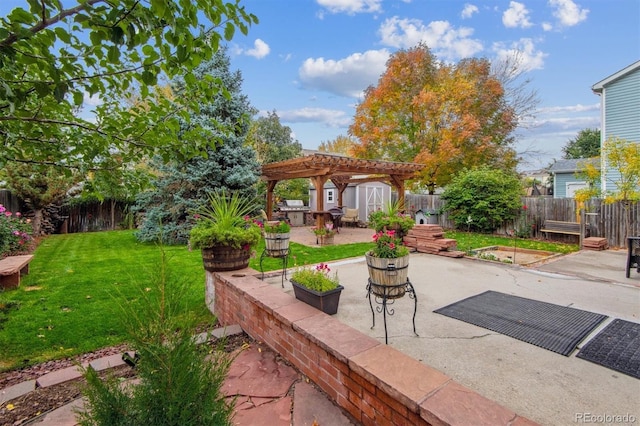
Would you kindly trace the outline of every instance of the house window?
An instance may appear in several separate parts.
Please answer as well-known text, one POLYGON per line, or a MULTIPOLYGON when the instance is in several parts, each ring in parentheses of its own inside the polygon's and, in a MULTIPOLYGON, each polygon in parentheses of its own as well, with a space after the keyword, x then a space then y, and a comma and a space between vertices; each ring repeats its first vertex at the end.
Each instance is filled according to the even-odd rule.
POLYGON ((326 196, 326 200, 327 204, 333 204, 335 199, 334 189, 327 189, 326 196))

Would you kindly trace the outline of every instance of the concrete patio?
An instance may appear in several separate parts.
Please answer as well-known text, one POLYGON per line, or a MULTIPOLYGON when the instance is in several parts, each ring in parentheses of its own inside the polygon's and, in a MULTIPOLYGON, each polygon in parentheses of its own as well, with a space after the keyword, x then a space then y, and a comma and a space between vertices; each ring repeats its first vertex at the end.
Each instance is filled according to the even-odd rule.
MULTIPOLYGON (((568 424, 585 422, 589 415, 625 416, 640 421, 640 380, 577 358, 576 351, 567 357, 473 325, 437 314, 433 310, 485 291, 490 290, 603 314, 610 317, 580 344, 585 343, 615 318, 640 323, 640 275, 633 270, 629 279, 625 278, 626 250, 608 250, 604 251, 583 251, 558 258, 546 264, 527 268, 472 259, 456 259, 417 253, 411 255, 409 275, 417 294, 416 337, 412 331, 413 300, 405 297, 393 304, 394 314, 387 317, 389 345, 421 362, 442 372, 484 396, 530 419, 543 424, 568 424)), ((363 257, 331 264, 332 270, 337 271, 344 289, 336 319, 384 343, 384 328, 381 314, 375 312, 376 326, 372 329, 372 313, 366 296, 367 268, 363 257)), ((361 241, 370 241, 371 229, 344 228, 336 238, 336 243, 361 241)), ((308 229, 294 229, 292 241, 308 243, 308 229), (298 230, 301 237, 307 240, 296 240, 298 230)), ((274 286, 281 286, 280 275, 266 279, 274 286)), ((285 280, 285 291, 291 293, 291 285, 285 280)))

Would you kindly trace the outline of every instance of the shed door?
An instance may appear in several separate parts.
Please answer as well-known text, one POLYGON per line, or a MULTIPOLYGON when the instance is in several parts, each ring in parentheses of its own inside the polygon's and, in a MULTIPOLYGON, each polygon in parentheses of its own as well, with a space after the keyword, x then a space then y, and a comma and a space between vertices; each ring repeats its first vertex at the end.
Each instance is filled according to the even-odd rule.
POLYGON ((383 207, 383 187, 366 187, 367 211, 367 219, 370 213, 377 210, 381 210, 383 207))
POLYGON ((567 182, 566 185, 566 197, 569 198, 575 198, 575 192, 580 189, 587 188, 588 184, 585 182, 567 182))

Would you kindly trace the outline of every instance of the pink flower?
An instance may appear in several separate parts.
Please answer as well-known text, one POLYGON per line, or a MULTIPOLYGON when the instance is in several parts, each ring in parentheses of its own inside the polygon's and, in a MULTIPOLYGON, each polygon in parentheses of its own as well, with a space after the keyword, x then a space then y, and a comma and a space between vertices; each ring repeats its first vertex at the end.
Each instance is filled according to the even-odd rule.
POLYGON ((4 213, 6 217, 11 217, 12 215, 13 214, 9 211, 5 211, 4 213))
POLYGON ((21 217, 21 213, 20 212, 16 212, 15 214, 17 217, 21 217))
POLYGON ((6 208, 2 205, 0 203, 0 213, 1 213, 5 212, 6 208))

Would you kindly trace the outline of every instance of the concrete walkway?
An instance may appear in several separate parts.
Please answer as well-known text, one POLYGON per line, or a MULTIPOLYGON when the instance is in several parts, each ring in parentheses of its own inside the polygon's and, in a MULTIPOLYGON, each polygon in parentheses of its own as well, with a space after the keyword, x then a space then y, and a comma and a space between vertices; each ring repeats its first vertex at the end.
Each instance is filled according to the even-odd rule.
MULTIPOLYGON (((387 316, 389 344, 416 359, 443 372, 462 384, 530 419, 546 425, 558 425, 587 423, 591 416, 622 416, 632 424, 640 422, 640 380, 578 358, 575 351, 568 358, 532 345, 470 324, 434 313, 436 309, 485 291, 491 290, 607 315, 608 319, 581 343, 580 348, 615 318, 640 323, 640 275, 633 270, 629 279, 625 278, 626 250, 607 250, 603 251, 584 251, 560 257, 549 263, 529 268, 472 259, 456 259, 417 253, 411 254, 409 277, 417 293, 416 338, 412 329, 413 301, 407 297, 395 301, 392 315, 387 316)), ((332 271, 337 271, 344 289, 336 318, 370 336, 384 342, 384 329, 381 313, 372 314, 366 295, 367 268, 363 257, 330 264, 332 271)), ((269 278, 273 285, 280 285, 279 277, 269 278)), ((285 291, 290 292, 292 287, 285 281, 285 291)))

